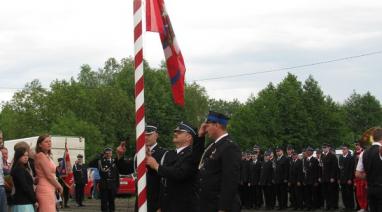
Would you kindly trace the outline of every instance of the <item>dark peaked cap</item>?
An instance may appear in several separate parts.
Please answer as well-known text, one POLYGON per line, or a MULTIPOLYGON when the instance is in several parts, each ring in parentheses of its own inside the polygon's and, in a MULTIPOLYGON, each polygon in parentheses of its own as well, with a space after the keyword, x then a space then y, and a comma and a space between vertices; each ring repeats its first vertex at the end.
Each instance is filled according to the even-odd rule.
POLYGON ((153 125, 146 125, 145 130, 145 134, 151 134, 155 132, 157 132, 157 127, 153 125))
POLYGON ((192 135, 192 136, 196 136, 197 134, 195 129, 190 125, 182 121, 183 122, 180 122, 174 130, 175 132, 177 131, 186 132, 192 135))
POLYGON ((112 148, 110 147, 106 147, 106 149, 105 147, 103 151, 104 153, 108 151, 112 151, 112 148))

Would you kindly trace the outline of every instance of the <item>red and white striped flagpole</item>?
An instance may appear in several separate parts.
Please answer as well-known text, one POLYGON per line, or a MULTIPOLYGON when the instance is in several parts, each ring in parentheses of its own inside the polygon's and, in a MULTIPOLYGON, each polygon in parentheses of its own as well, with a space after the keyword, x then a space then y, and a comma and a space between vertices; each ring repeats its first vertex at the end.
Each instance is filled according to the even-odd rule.
POLYGON ((145 148, 145 142, 144 131, 145 127, 144 92, 143 60, 143 48, 142 25, 142 19, 143 13, 142 0, 133 0, 134 28, 134 41, 135 55, 134 59, 135 65, 135 98, 136 120, 136 141, 137 163, 138 177, 137 175, 138 184, 138 212, 147 212, 146 180, 145 148))

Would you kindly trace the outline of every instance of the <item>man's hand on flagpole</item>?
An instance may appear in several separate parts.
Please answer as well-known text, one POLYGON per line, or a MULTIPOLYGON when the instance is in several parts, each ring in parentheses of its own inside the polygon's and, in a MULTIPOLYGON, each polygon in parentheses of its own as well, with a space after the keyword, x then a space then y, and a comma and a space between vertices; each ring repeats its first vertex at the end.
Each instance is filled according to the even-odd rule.
POLYGON ((116 150, 117 158, 119 159, 123 157, 126 152, 126 144, 124 140, 123 142, 121 142, 119 146, 118 146, 116 150))

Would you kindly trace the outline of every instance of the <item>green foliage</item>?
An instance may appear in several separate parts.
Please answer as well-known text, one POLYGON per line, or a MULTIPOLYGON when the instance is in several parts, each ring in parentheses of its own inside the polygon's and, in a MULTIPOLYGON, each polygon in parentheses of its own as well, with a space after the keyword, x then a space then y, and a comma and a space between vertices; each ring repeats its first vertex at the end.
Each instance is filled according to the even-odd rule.
MULTIPOLYGON (((112 58, 105 62, 105 66, 97 71, 92 70, 89 65, 83 65, 77 79, 65 80, 57 80, 51 83, 50 90, 43 89, 38 80, 33 81, 25 86, 23 90, 16 93, 11 101, 5 104, 0 114, 0 127, 8 139, 33 136, 48 132, 65 136, 81 136, 86 138, 86 155, 92 155, 98 152, 106 146, 116 147, 122 139, 129 141, 127 145, 129 154, 135 153, 135 114, 134 81, 134 61, 130 58, 122 59, 120 63, 112 58)), ((164 146, 172 147, 172 134, 177 122, 184 120, 197 126, 208 111, 208 98, 204 89, 196 84, 186 85, 185 89, 186 95, 185 109, 173 104, 167 71, 163 68, 157 69, 151 69, 145 61, 145 96, 146 122, 158 125, 160 134, 159 142, 164 146)))
MULTIPOLYGON (((363 131, 371 127, 381 125, 382 121, 381 106, 378 100, 368 92, 364 95, 354 94, 342 105, 334 102, 329 96, 325 96, 318 84, 311 76, 303 84, 298 81, 296 76, 288 74, 286 78, 280 83, 276 87, 270 84, 257 95, 259 96, 249 98, 245 105, 238 108, 232 117, 229 127, 231 133, 236 141, 246 150, 251 149, 255 143, 266 148, 291 144, 298 150, 309 145, 315 147, 319 147, 324 143, 330 143, 337 147, 343 143, 351 144, 354 140, 359 138, 363 131)), ((217 105, 225 105, 221 103, 217 105)))
POLYGON ((74 114, 69 112, 56 121, 58 122, 53 124, 51 129, 51 133, 55 135, 76 136, 80 135, 85 138, 86 147, 85 154, 90 156, 96 152, 100 152, 104 149, 103 139, 102 135, 100 131, 94 124, 78 119, 74 114))
POLYGON ((368 92, 363 95, 358 94, 354 92, 345 102, 344 107, 345 117, 345 121, 347 122, 350 129, 350 137, 353 137, 354 140, 359 139, 361 134, 368 129, 374 126, 382 126, 382 110, 380 102, 373 96, 368 92))
MULTIPOLYGON (((151 68, 144 60, 145 94, 145 122, 159 126, 159 144, 172 149, 172 140, 173 130, 179 121, 185 121, 197 127, 203 122, 208 110, 219 111, 231 117, 228 129, 234 140, 240 144, 243 150, 251 149, 255 143, 267 148, 292 144, 298 149, 310 145, 316 148, 326 141, 337 146, 342 143, 350 143, 359 138, 360 134, 367 129, 374 126, 382 125, 382 109, 379 101, 373 96, 369 92, 363 95, 354 93, 342 104, 334 102, 329 96, 325 96, 317 81, 310 77, 303 83, 299 81, 295 75, 288 74, 284 80, 276 85, 270 84, 255 96, 251 96, 245 103, 241 103, 237 100, 230 101, 209 99, 205 89, 196 83, 185 85, 185 108, 179 107, 173 103, 170 85, 164 62, 158 69, 151 68)), ((28 83, 22 91, 15 93, 11 101, 5 103, 0 114, 0 127, 7 139, 35 136, 47 132, 57 135, 68 136, 83 136, 86 140, 86 155, 90 156, 100 151, 106 146, 114 147, 118 145, 121 140, 128 140, 127 146, 129 155, 135 154, 135 131, 134 62, 132 58, 124 58, 120 62, 111 57, 105 62, 104 67, 94 71, 89 65, 83 65, 76 79, 64 80, 56 80, 52 82, 49 89, 44 89, 38 80, 28 83)))

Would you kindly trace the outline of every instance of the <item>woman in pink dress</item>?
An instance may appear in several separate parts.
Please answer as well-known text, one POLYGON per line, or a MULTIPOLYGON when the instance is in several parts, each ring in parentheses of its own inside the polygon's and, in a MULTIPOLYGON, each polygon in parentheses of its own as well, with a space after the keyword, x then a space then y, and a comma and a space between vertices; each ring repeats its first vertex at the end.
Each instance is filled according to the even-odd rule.
POLYGON ((35 163, 36 174, 38 181, 36 189, 36 196, 38 204, 38 212, 56 212, 56 198, 55 191, 62 193, 63 189, 62 187, 56 179, 56 167, 51 157, 51 147, 52 143, 50 135, 43 135, 38 138, 36 146, 36 150, 35 163))

